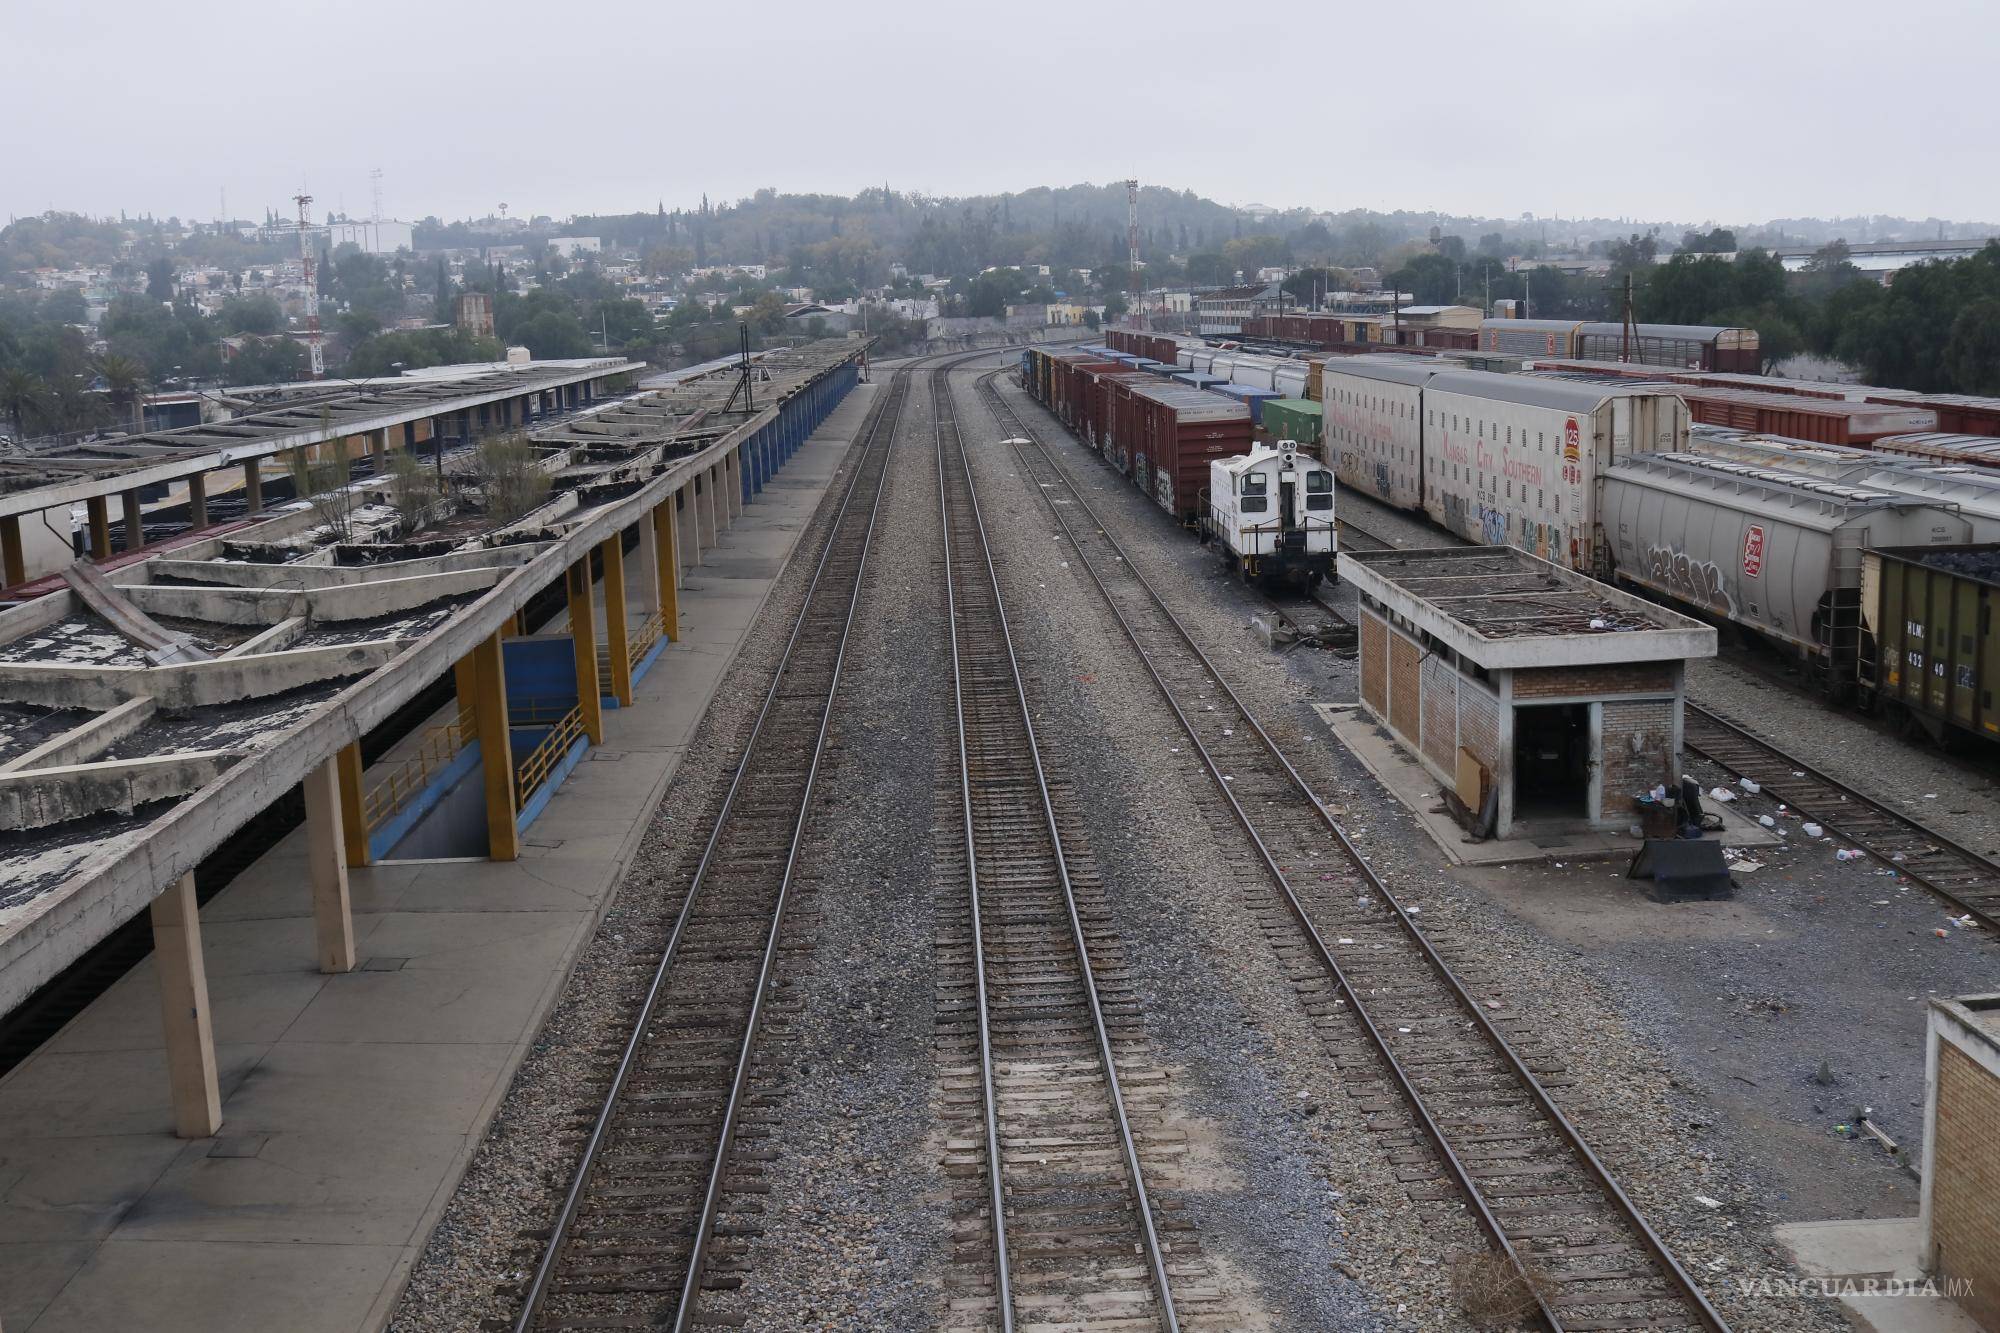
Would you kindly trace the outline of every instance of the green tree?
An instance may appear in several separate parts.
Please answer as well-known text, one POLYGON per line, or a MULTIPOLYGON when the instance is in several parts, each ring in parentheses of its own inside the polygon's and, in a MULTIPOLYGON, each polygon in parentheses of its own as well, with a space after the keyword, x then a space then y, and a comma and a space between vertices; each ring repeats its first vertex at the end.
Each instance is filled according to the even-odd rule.
POLYGON ((104 386, 107 399, 123 420, 130 421, 134 432, 143 431, 142 405, 148 382, 145 366, 131 358, 113 353, 100 358, 97 369, 104 386))
POLYGON ((1964 306, 1953 321, 1944 352, 1945 366, 1956 392, 1987 395, 2000 394, 2000 299, 1985 296, 1964 306))
POLYGON ((174 298, 175 265, 170 257, 161 256, 150 261, 146 267, 147 283, 147 296, 155 301, 164 302, 174 298))
POLYGON ((29 423, 37 419, 45 410, 46 389, 42 379, 24 370, 16 368, 0 372, 0 411, 5 413, 17 438, 27 435, 29 423))

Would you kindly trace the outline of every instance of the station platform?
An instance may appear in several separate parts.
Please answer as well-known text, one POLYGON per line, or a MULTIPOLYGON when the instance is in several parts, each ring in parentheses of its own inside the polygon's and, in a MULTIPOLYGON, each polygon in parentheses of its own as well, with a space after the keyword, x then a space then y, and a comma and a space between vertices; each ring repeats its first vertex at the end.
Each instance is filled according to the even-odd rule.
POLYGON ((349 1333, 386 1326, 409 1273, 586 941, 627 869, 706 709, 849 449, 878 389, 857 386, 683 579, 680 634, 636 687, 634 706, 606 711, 604 744, 589 750, 527 831, 518 862, 460 859, 392 862, 348 869, 358 965, 350 974, 318 972, 302 828, 252 864, 201 911, 223 1106, 221 1133, 193 1141, 174 1137, 153 965, 142 962, 0 1083, 0 1327, 6 1333, 197 1329, 213 1333, 349 1333))

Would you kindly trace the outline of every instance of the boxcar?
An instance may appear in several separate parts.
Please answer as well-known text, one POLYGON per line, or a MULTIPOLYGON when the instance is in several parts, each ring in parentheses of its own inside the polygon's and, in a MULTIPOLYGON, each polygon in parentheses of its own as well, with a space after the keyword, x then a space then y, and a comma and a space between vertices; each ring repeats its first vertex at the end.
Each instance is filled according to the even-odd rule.
POLYGON ((1156 380, 1121 386, 1118 395, 1118 446, 1129 451, 1131 476, 1140 489, 1185 524, 1200 518, 1202 493, 1207 484, 1212 459, 1248 452, 1253 441, 1250 408, 1214 393, 1156 380))
POLYGON ((1330 360, 1322 370, 1322 406, 1327 448, 1341 486, 1351 488, 1405 509, 1419 509, 1424 501, 1422 389, 1441 369, 1441 365, 1391 355, 1330 360))

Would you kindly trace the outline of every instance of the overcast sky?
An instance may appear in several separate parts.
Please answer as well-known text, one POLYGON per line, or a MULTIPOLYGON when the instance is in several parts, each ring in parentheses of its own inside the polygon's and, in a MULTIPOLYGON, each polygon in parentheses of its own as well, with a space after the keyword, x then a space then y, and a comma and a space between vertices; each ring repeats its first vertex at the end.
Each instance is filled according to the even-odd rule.
POLYGON ((309 0, 0 0, 0 40, 11 108, 0 125, 0 214, 130 211, 198 218, 259 217, 305 186, 323 209, 370 212, 370 168, 381 168, 384 216, 557 215, 733 199, 762 186, 847 193, 872 183, 945 196, 1136 176, 1235 203, 1731 222, 1866 213, 2000 220, 1999 101, 2000 4, 1930 0, 1587 2, 1149 3, 730 3, 309 0))

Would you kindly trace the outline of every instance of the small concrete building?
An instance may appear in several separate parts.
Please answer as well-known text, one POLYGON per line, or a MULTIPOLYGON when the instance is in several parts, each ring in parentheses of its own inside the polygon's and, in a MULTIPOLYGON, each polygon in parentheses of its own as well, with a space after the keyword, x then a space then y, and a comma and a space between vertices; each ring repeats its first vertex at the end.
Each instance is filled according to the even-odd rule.
POLYGON ((1679 778, 1686 660, 1716 654, 1715 629, 1509 546, 1340 553, 1338 574, 1358 591, 1361 705, 1500 839, 1543 830, 1621 829, 1635 822, 1634 796, 1679 778))
POLYGON ((1926 1062, 1926 1091, 1920 1215, 1923 1269, 1944 1283, 1956 1302, 1984 1328, 2000 1328, 2000 1158, 2000 993, 1933 999, 1929 1002, 1926 1062))

